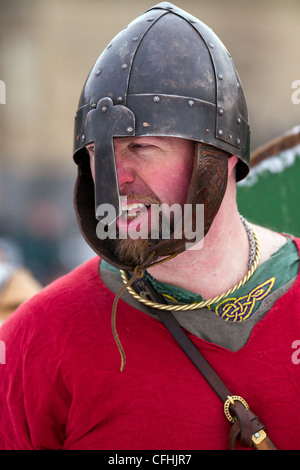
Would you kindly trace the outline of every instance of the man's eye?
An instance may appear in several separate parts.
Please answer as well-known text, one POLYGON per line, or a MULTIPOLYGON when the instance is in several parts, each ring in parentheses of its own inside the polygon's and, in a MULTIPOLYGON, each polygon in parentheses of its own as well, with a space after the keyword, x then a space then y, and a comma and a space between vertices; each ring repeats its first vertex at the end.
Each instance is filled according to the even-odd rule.
POLYGON ((131 149, 133 150, 137 149, 142 148, 142 145, 140 144, 131 144, 131 149))
POLYGON ((143 148, 143 149, 147 149, 152 147, 151 145, 144 143, 146 144, 141 144, 135 143, 137 144, 132 144, 131 149, 133 150, 137 150, 143 148))

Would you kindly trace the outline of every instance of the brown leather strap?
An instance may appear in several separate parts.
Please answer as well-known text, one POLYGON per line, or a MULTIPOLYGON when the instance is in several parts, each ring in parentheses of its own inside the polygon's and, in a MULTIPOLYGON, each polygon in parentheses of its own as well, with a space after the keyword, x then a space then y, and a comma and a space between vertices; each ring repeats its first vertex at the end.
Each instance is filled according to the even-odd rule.
POLYGON ((257 444, 253 444, 256 450, 273 450, 271 451, 277 450, 277 449, 274 444, 268 436, 267 436, 260 442, 262 443, 257 444))
MULTIPOLYGON (((170 311, 152 309, 153 313, 159 316, 159 318, 194 364, 214 390, 221 400, 225 403, 232 394, 186 334, 170 311)), ((230 406, 230 411, 234 413, 235 417, 235 421, 231 429, 229 437, 229 448, 234 450, 234 446, 237 436, 243 445, 249 447, 253 445, 256 449, 263 448, 263 441, 259 444, 255 444, 253 440, 254 433, 264 433, 265 426, 251 410, 246 408, 240 401, 234 401, 230 406)), ((143 278, 136 280, 133 284, 134 290, 147 292, 149 297, 161 303, 165 303, 164 297, 155 291, 150 283, 143 278)), ((273 447, 272 451, 276 449, 270 439, 265 437, 273 447)))
MULTIPOLYGON (((227 401, 228 396, 232 396, 232 394, 206 360, 184 332, 171 313, 166 311, 160 311, 157 313, 164 324, 189 357, 223 402, 227 401)), ((247 410, 242 403, 236 401, 230 406, 230 410, 233 411, 237 419, 234 424, 231 431, 231 435, 234 436, 234 441, 230 436, 230 448, 234 448, 234 443, 238 435, 241 443, 249 448, 253 444, 252 439, 253 434, 260 431, 265 428, 264 424, 258 419, 250 409, 247 410)))
MULTIPOLYGON (((269 437, 264 433, 259 430, 252 434, 259 436, 253 440, 252 439, 252 444, 255 449, 258 450, 277 450, 275 446, 269 437), (260 441, 260 434, 262 439, 260 441)), ((234 450, 235 446, 235 442, 240 433, 240 424, 238 420, 232 425, 229 435, 228 444, 229 451, 230 450, 234 450)))
MULTIPOLYGON (((167 311, 159 311, 155 310, 156 313, 175 339, 179 344, 205 378, 223 402, 227 401, 227 397, 232 395, 231 393, 210 365, 191 341, 177 322, 173 315, 167 311)), ((235 407, 235 411, 238 413, 243 406, 238 403, 235 407)))

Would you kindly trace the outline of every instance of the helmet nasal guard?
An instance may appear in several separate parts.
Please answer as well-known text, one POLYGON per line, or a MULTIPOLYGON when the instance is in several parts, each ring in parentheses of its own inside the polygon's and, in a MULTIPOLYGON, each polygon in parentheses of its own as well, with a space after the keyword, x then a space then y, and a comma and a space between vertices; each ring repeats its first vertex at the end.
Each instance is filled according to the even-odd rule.
MULTIPOLYGON (((141 15, 121 31, 110 43, 96 61, 86 81, 80 99, 75 121, 74 158, 78 166, 78 176, 75 192, 75 207, 80 228, 87 241, 96 252, 113 264, 120 267, 120 263, 107 250, 104 241, 99 240, 96 234, 96 221, 97 208, 102 204, 110 204, 115 208, 116 218, 121 214, 119 191, 113 143, 114 137, 129 136, 168 136, 185 138, 210 147, 212 155, 217 148, 223 152, 223 160, 227 160, 226 156, 234 154, 238 157, 237 170, 237 180, 244 178, 249 172, 249 130, 247 108, 241 84, 231 57, 223 44, 210 28, 183 10, 167 2, 162 2, 141 15), (95 189, 91 178, 85 145, 93 142, 95 147, 95 189)), ((199 177, 206 169, 201 167, 203 154, 195 166, 189 193, 190 202, 196 203, 195 192, 199 192, 199 177)), ((207 231, 219 207, 226 188, 226 177, 224 184, 215 195, 213 189, 209 197, 216 199, 209 205, 213 208, 205 231, 207 231), (221 193, 221 199, 214 196, 221 193)), ((157 255, 169 254, 175 249, 174 240, 163 244, 157 255)))

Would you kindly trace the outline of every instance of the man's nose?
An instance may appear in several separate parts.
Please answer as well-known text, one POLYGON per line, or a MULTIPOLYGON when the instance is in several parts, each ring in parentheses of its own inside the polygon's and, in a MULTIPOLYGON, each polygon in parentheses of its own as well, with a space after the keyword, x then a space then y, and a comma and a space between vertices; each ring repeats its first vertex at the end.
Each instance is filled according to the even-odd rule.
POLYGON ((130 184, 134 182, 135 176, 134 169, 128 160, 117 155, 116 156, 116 164, 119 187, 119 190, 122 190, 126 184, 130 184))

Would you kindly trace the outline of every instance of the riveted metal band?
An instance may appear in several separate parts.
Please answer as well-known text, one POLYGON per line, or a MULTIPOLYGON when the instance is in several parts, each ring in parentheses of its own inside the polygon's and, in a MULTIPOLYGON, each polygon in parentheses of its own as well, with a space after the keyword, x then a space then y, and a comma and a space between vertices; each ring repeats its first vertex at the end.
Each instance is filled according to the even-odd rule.
POLYGON ((247 121, 247 109, 245 100, 242 91, 242 86, 231 57, 225 46, 213 32, 210 28, 196 18, 191 21, 192 26, 197 30, 201 37, 205 42, 213 63, 215 72, 216 100, 216 104, 218 111, 216 114, 216 120, 215 137, 237 148, 243 156, 246 152, 246 146, 241 149, 241 143, 246 141, 249 128, 247 121))
POLYGON ((160 17, 164 16, 167 12, 159 9, 147 12, 124 28, 109 44, 103 51, 93 66, 86 82, 80 98, 78 110, 75 117, 74 153, 87 143, 85 121, 87 113, 92 109, 94 109, 101 98, 108 97, 111 99, 114 105, 122 105, 126 106, 129 79, 135 55, 144 36, 160 17))

